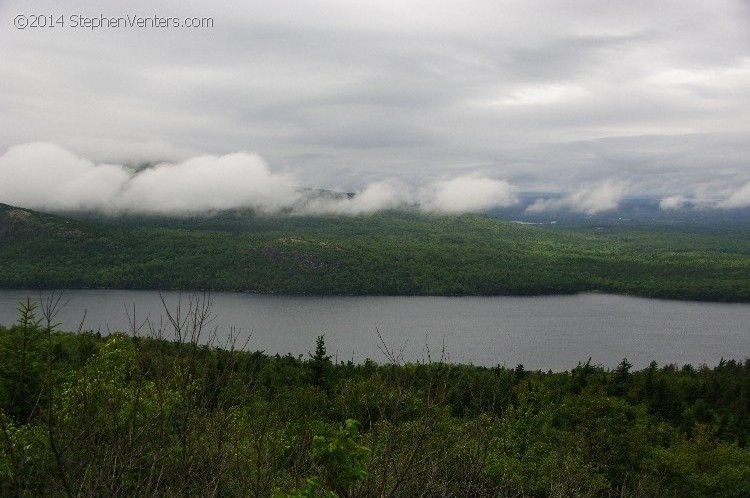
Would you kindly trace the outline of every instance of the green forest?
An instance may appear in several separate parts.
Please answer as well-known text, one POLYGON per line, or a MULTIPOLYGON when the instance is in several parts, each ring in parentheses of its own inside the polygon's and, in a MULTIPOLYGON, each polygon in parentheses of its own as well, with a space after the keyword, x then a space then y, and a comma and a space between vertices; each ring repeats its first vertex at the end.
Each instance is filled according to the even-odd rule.
POLYGON ((293 216, 266 216, 241 209, 202 216, 109 216, 80 213, 63 217, 0 205, 0 288, 33 289, 66 288, 179 289, 293 294, 382 295, 541 295, 596 291, 659 298, 750 302, 750 231, 746 228, 710 228, 638 225, 634 226, 597 225, 561 228, 517 224, 482 215, 434 215, 405 210, 369 215, 329 217, 293 216))
POLYGON ((750 495, 750 361, 722 361, 712 366, 652 365, 636 372, 625 359, 612 371, 586 362, 559 373, 500 367, 490 368, 436 362, 404 363, 383 343, 384 362, 334 363, 323 335, 319 337, 306 357, 274 356, 252 351, 252 344, 207 342, 210 301, 197 297, 180 311, 169 311, 167 324, 178 340, 163 340, 165 330, 153 328, 145 335, 135 323, 132 330, 106 337, 90 333, 57 332, 54 319, 60 301, 54 295, 39 302, 19 303, 18 323, 0 332, 0 496, 260 496, 264 497, 489 496, 745 497, 750 495))

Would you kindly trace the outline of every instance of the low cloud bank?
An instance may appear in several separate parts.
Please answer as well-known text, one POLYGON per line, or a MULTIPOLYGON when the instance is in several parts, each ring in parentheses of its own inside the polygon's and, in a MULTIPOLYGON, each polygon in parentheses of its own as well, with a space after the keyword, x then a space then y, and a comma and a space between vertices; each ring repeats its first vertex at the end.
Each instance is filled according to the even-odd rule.
POLYGON ((0 202, 29 208, 47 210, 97 210, 111 213, 126 212, 149 213, 191 213, 245 207, 268 213, 288 212, 294 214, 360 214, 407 207, 413 207, 428 211, 452 213, 482 211, 495 207, 508 206, 516 202, 514 188, 506 182, 475 175, 441 179, 413 189, 394 178, 369 184, 353 196, 339 195, 297 188, 294 176, 273 172, 261 157, 252 153, 240 152, 221 156, 203 155, 177 163, 161 163, 139 170, 116 164, 97 164, 54 144, 46 143, 31 143, 10 147, 0 158, 0 202))
POLYGON ((515 188, 507 182, 488 178, 473 174, 456 177, 440 179, 420 187, 412 188, 395 179, 387 180, 371 184, 351 198, 341 198, 334 200, 322 198, 307 199, 302 202, 301 211, 319 214, 354 214, 369 213, 382 210, 413 207, 428 212, 449 213, 480 212, 497 207, 509 207, 517 202, 515 188))
POLYGON ((694 209, 723 209, 727 210, 747 208, 750 207, 750 181, 741 186, 732 188, 718 189, 715 195, 722 198, 709 197, 710 189, 703 188, 699 189, 698 193, 688 196, 684 195, 677 195, 665 198, 660 201, 660 209, 665 210, 694 209))
POLYGON ((662 199, 659 204, 660 209, 665 211, 676 210, 684 209, 690 207, 690 200, 682 195, 675 195, 662 199))
POLYGON ((585 186, 561 198, 551 198, 539 199, 527 207, 526 211, 532 213, 538 213, 551 211, 566 210, 591 215, 616 209, 627 192, 627 186, 623 183, 610 181, 585 186))
POLYGON ((494 207, 507 207, 517 202, 515 190, 510 184, 504 181, 490 179, 475 175, 467 175, 461 177, 437 181, 428 186, 420 192, 420 205, 426 210, 450 213, 478 211, 482 211, 494 207))
MULTIPOLYGON (((162 162, 138 169, 126 165, 97 163, 77 155, 55 144, 39 142, 12 146, 0 156, 0 203, 48 211, 94 210, 109 213, 161 213, 168 214, 197 213, 236 208, 251 208, 263 213, 284 213, 294 215, 357 215, 392 209, 417 209, 428 212, 447 213, 482 212, 493 208, 514 206, 518 203, 517 189, 510 183, 472 173, 456 177, 441 177, 419 185, 409 185, 394 177, 370 183, 351 195, 301 188, 294 176, 273 171, 261 157, 254 153, 240 152, 220 156, 202 155, 177 163, 162 162)), ((617 209, 624 196, 635 189, 632 182, 606 181, 582 186, 567 195, 538 199, 525 209, 529 214, 564 210, 590 215, 617 209)), ((660 202, 661 210, 702 209, 736 209, 750 207, 750 183, 744 179, 733 187, 696 185, 693 193, 665 197, 660 202)))
POLYGON ((748 183, 732 192, 726 199, 717 203, 717 207, 725 209, 734 209, 750 207, 750 181, 748 183))
POLYGON ((32 143, 10 147, 0 158, 0 202, 31 208, 57 210, 100 210, 110 212, 128 211, 150 213, 216 210, 234 207, 250 207, 266 211, 274 211, 293 204, 299 195, 291 185, 291 177, 272 173, 265 162, 256 154, 240 153, 219 156, 202 155, 177 164, 162 163, 137 171, 122 165, 98 164, 74 154, 56 145, 47 143, 32 143))

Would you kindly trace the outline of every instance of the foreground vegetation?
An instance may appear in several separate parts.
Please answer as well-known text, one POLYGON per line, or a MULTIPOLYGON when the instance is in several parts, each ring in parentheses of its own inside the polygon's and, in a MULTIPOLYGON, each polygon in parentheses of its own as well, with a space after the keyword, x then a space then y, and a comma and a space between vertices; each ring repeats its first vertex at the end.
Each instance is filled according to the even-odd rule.
POLYGON ((308 358, 270 356, 210 340, 210 303, 198 298, 169 313, 168 328, 133 322, 131 332, 108 336, 54 332, 54 313, 59 302, 53 296, 37 307, 32 303, 21 304, 19 324, 0 332, 0 496, 70 495, 393 496, 750 496, 750 362, 722 361, 716 367, 656 366, 634 373, 625 359, 613 372, 585 363, 566 373, 527 372, 522 368, 487 368, 441 363, 399 364, 397 355, 383 343, 385 364, 332 363, 322 336, 308 358), (159 339, 167 334, 177 336, 176 342, 159 339))
POLYGON ((431 295, 533 295, 599 291, 653 297, 724 301, 750 301, 750 231, 743 229, 695 229, 598 226, 568 230, 516 224, 478 215, 436 216, 404 211, 353 217, 264 217, 248 212, 235 211, 190 218, 129 217, 109 218, 93 217, 85 222, 0 205, 0 288, 66 288, 203 289, 298 294, 431 295))

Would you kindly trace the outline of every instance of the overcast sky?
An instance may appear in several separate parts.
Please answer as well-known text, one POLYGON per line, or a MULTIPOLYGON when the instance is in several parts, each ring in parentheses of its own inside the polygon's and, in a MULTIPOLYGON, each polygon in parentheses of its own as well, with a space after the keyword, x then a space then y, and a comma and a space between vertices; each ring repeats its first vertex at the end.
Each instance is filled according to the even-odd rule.
POLYGON ((398 191, 435 192, 454 179, 463 186, 486 178, 507 203, 509 191, 565 191, 585 198, 587 189, 614 196, 647 194, 670 198, 670 207, 680 206, 682 199, 703 198, 750 204, 750 4, 747 0, 515 1, 287 1, 159 2, 136 0, 125 2, 2 0, 0 7, 0 155, 0 172, 23 167, 45 171, 56 158, 51 145, 92 165, 167 161, 173 167, 198 156, 216 159, 240 152, 275 179, 289 179, 300 186, 354 190, 385 184, 398 191), (213 28, 73 28, 71 16, 204 17, 213 19, 213 28), (16 29, 13 21, 20 14, 64 16, 65 27, 16 29))

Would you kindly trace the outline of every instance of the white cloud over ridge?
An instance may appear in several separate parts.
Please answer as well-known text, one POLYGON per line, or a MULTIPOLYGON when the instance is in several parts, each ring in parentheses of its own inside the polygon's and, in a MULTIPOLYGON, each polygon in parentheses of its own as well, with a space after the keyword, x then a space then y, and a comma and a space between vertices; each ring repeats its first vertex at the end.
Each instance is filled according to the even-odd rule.
POLYGON ((601 212, 610 211, 618 208, 620 202, 627 192, 627 185, 622 182, 606 181, 601 183, 584 186, 573 192, 561 198, 553 198, 539 199, 526 208, 527 212, 534 213, 562 210, 568 210, 588 215, 596 214, 601 212))
POLYGON ((127 211, 149 213, 164 213, 215 210, 236 207, 250 207, 265 211, 273 211, 293 204, 299 196, 291 185, 291 177, 272 173, 264 161, 256 154, 238 153, 219 156, 202 155, 177 164, 161 163, 139 171, 120 165, 96 164, 54 144, 44 143, 31 143, 11 147, 0 158, 0 200, 5 203, 30 208, 57 210, 99 210, 108 212, 127 211))
POLYGON ((725 209, 733 209, 750 207, 750 181, 743 186, 735 190, 725 199, 717 203, 717 207, 725 209))
POLYGON ((505 207, 515 204, 517 200, 514 187, 505 181, 486 178, 473 174, 436 181, 421 191, 420 202, 424 210, 451 213, 478 211, 483 211, 495 207, 505 207))
MULTIPOLYGON (((0 155, 0 203, 48 211, 66 211, 89 210, 110 213, 179 214, 208 212, 236 208, 251 208, 263 213, 297 215, 359 215, 394 209, 411 209, 446 214, 478 212, 518 205, 520 188, 508 181, 486 177, 474 172, 419 182, 409 182, 394 176, 383 179, 372 176, 350 195, 301 187, 300 178, 288 173, 274 171, 257 153, 239 152, 221 155, 199 155, 180 162, 162 162, 138 169, 120 164, 95 163, 53 143, 37 142, 12 146, 0 155)), ((625 196, 638 191, 638 185, 619 179, 590 182, 572 189, 569 193, 539 198, 525 208, 528 213, 564 211, 592 215, 617 209, 625 196)), ((663 196, 658 206, 665 211, 693 209, 738 209, 750 207, 750 183, 738 176, 730 176, 718 183, 693 185, 692 192, 663 196)))
POLYGON ((698 185, 695 189, 694 193, 690 195, 675 195, 667 197, 661 200, 659 206, 661 210, 704 210, 709 209, 730 210, 750 208, 750 182, 743 183, 740 181, 735 180, 732 185, 720 187, 715 185, 713 189, 708 185, 698 185))
POLYGON ((294 212, 298 214, 339 215, 347 215, 368 214, 383 210, 403 208, 413 205, 415 201, 406 187, 396 180, 384 180, 370 184, 350 198, 342 196, 335 197, 325 196, 311 197, 304 199, 295 207, 294 212))
POLYGON ((254 153, 240 152, 218 156, 202 155, 175 163, 162 162, 140 170, 117 164, 97 164, 54 144, 38 142, 13 146, 0 156, 0 202, 35 209, 59 211, 94 210, 112 213, 125 212, 148 213, 193 213, 235 208, 252 208, 264 213, 352 215, 370 213, 384 210, 412 207, 432 212, 456 213, 485 211, 494 207, 507 206, 515 202, 514 188, 506 182, 472 174, 442 179, 412 188, 395 178, 371 182, 353 196, 326 194, 316 191, 300 189, 293 175, 273 172, 262 158, 254 153))
POLYGON ((660 209, 665 211, 683 209, 689 206, 689 200, 685 196, 681 195, 675 195, 664 198, 660 201, 659 205, 660 209))

